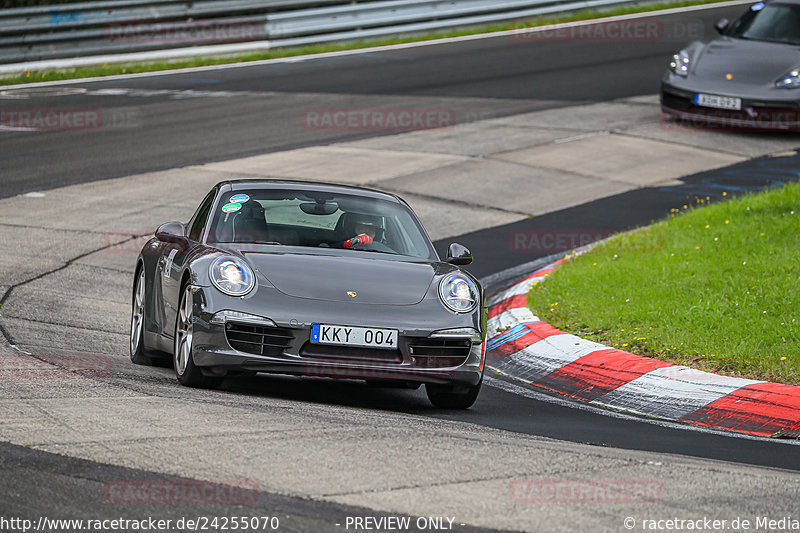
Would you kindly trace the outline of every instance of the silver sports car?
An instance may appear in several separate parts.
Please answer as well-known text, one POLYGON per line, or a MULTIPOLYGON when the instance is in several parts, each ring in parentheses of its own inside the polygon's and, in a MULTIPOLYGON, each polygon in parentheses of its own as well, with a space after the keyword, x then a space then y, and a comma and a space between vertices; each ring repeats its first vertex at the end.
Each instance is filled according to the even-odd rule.
POLYGON ((799 131, 800 127, 800 30, 800 0, 775 0, 753 4, 740 18, 731 23, 724 19, 714 24, 720 35, 709 42, 694 42, 674 55, 662 80, 661 101, 663 111, 682 121, 714 124, 732 128, 799 131))
POLYGON ((290 181, 241 181, 220 182, 209 192, 187 225, 176 222, 162 224, 138 256, 133 284, 130 350, 134 364, 151 364, 171 357, 179 383, 189 386, 214 387, 226 376, 259 372, 365 380, 378 384, 416 388, 424 383, 431 403, 443 408, 467 408, 473 404, 481 388, 485 357, 486 309, 481 284, 460 266, 473 261, 468 249, 452 243, 446 261, 441 261, 416 216, 405 202, 393 195, 360 188, 290 181))

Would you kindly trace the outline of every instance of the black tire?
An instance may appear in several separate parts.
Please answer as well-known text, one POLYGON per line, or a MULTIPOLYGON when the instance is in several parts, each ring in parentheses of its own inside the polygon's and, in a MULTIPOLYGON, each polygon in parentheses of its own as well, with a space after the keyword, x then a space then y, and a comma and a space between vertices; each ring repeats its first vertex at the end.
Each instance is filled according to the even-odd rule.
POLYGON ((466 409, 472 406, 476 400, 480 392, 482 384, 482 377, 478 384, 472 386, 466 385, 449 385, 427 384, 425 386, 427 395, 432 404, 436 407, 446 409, 466 409))
POLYGON ((154 365, 154 359, 153 354, 144 348, 144 330, 146 306, 146 296, 145 275, 144 268, 141 266, 135 278, 132 300, 131 325, 129 339, 129 344, 130 358, 133 363, 139 365, 154 365))
POLYGON ((176 320, 173 350, 173 361, 177 380, 181 385, 198 388, 216 388, 221 384, 223 377, 207 376, 193 363, 193 303, 191 287, 187 281, 181 287, 178 310, 176 320))

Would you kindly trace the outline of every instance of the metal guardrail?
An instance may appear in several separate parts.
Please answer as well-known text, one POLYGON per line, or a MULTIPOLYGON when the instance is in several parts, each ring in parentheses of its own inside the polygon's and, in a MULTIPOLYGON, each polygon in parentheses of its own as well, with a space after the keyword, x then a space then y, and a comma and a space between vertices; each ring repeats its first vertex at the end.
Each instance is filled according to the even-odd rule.
POLYGON ((30 7, 0 10, 0 36, 6 33, 26 33, 32 31, 62 30, 113 23, 134 22, 153 22, 161 20, 184 20, 209 16, 224 17, 235 15, 245 12, 265 12, 283 9, 294 9, 311 5, 339 4, 347 3, 347 0, 319 0, 312 2, 308 0, 272 0, 268 2, 261 0, 202 0, 198 1, 176 0, 110 0, 105 1, 30 7))
POLYGON ((197 47, 196 56, 203 52, 201 45, 252 42, 259 49, 372 38, 478 25, 610 5, 631 4, 633 0, 437 0, 271 0, 110 0, 102 1, 0 10, 0 64, 190 47, 197 47))

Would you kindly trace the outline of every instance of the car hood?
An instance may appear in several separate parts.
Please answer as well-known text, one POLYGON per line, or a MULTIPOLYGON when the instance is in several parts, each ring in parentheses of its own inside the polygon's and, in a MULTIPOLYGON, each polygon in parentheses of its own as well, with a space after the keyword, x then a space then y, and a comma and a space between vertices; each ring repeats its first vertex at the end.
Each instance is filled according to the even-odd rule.
POLYGON ((693 74, 704 79, 717 80, 723 83, 727 81, 726 75, 732 74, 732 82, 759 85, 770 84, 794 68, 800 66, 800 47, 784 44, 737 39, 722 37, 709 42, 704 48, 693 69, 693 74))
POLYGON ((243 252, 246 259, 279 291, 289 296, 319 300, 351 302, 357 304, 412 305, 420 302, 427 292, 435 275, 434 265, 430 263, 401 261, 385 259, 329 255, 250 252, 243 252))

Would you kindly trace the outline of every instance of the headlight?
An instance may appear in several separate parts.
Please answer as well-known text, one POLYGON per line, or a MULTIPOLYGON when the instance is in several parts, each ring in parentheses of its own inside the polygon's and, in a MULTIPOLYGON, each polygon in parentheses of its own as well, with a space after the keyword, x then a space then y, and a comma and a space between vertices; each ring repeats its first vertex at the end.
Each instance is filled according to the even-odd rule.
POLYGON ((774 83, 777 88, 788 89, 792 89, 800 87, 800 68, 797 68, 788 73, 780 78, 774 83))
POLYGON ((239 260, 231 257, 223 256, 215 260, 210 267, 210 278, 215 287, 222 292, 231 296, 244 296, 252 290, 255 284, 255 278, 251 268, 239 260))
POLYGON ((458 313, 464 313, 472 311, 476 306, 478 302, 478 290, 476 285, 468 278, 461 274, 452 273, 446 276, 441 280, 439 288, 440 298, 446 307, 458 313))
POLYGON ((672 59, 669 65, 670 70, 674 73, 682 77, 687 77, 689 66, 691 60, 688 53, 685 49, 673 55, 672 59))

